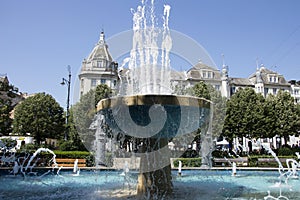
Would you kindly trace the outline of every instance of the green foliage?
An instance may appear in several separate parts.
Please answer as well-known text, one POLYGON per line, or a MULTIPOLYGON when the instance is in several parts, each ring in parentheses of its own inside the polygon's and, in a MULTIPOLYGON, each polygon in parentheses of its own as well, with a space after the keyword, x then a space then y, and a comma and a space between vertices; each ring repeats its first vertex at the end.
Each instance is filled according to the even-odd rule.
POLYGON ((227 108, 225 122, 223 131, 223 135, 227 137, 230 141, 235 137, 242 137, 244 136, 249 138, 254 137, 263 137, 264 129, 264 114, 263 116, 264 99, 261 94, 257 94, 252 88, 247 88, 243 89, 239 89, 231 98, 227 103, 227 108))
POLYGON ((14 86, 11 84, 9 84, 9 82, 6 76, 3 81, 0 81, 0 91, 7 92, 8 96, 14 97, 14 95, 18 92, 18 88, 14 86))
POLYGON ((277 117, 276 117, 278 114, 276 108, 276 100, 274 95, 268 95, 265 102, 264 107, 264 125, 265 137, 271 138, 275 136, 276 136, 277 132, 276 130, 278 127, 277 117))
POLYGON ((101 84, 97 86, 95 90, 95 107, 96 107, 99 101, 103 99, 108 98, 111 96, 112 92, 111 88, 110 88, 105 84, 101 84))
POLYGON ((275 99, 275 110, 277 114, 272 117, 276 118, 276 125, 277 129, 275 130, 277 134, 284 138, 286 145, 290 135, 298 134, 300 117, 297 112, 297 107, 294 103, 294 98, 290 96, 292 95, 288 92, 279 91, 275 99))
POLYGON ((71 138, 66 141, 65 140, 61 140, 59 146, 59 150, 64 151, 86 151, 86 149, 84 145, 81 141, 80 139, 76 140, 75 140, 71 138))
POLYGON ((215 138, 216 137, 220 136, 221 133, 223 128, 225 116, 226 114, 226 103, 227 99, 224 97, 222 97, 221 92, 216 90, 212 85, 206 84, 205 83, 201 81, 194 86, 190 92, 192 95, 197 97, 204 98, 211 101, 212 103, 211 109, 212 108, 213 109, 212 130, 212 134, 215 138))
POLYGON ((201 158, 179 158, 181 159, 177 159, 173 161, 174 167, 178 167, 179 165, 179 161, 183 162, 182 163, 182 167, 201 167, 201 158))
POLYGON ((182 155, 181 157, 184 158, 193 158, 198 157, 198 152, 195 150, 191 149, 187 149, 182 155))
POLYGON ((90 152, 86 151, 65 151, 55 150, 54 153, 56 154, 56 158, 73 158, 71 159, 79 158, 77 159, 81 158, 85 158, 91 154, 90 152))
POLYGON ((22 152, 32 152, 32 153, 36 151, 38 147, 34 144, 26 144, 19 150, 22 152))
POLYGON ((60 150, 69 151, 86 151, 86 149, 79 135, 74 122, 73 107, 69 110, 70 115, 69 116, 69 126, 67 127, 68 129, 68 139, 67 141, 63 140, 60 141, 59 148, 60 150))
POLYGON ((216 150, 212 152, 212 157, 217 158, 218 158, 231 157, 229 156, 227 151, 216 150))
POLYGON ((13 148, 17 145, 17 141, 15 140, 13 140, 9 138, 2 138, 1 140, 5 146, 9 149, 13 148))
POLYGON ((10 99, 4 99, 0 98, 0 134, 4 135, 8 135, 12 130, 11 123, 12 125, 12 119, 10 117, 10 113, 12 110, 13 109, 12 104, 10 99))
POLYGON ((82 141, 85 147, 89 148, 89 147, 93 146, 93 143, 95 139, 95 130, 90 130, 90 126, 92 123, 96 113, 96 106, 99 101, 104 98, 108 98, 111 94, 112 92, 110 88, 106 85, 105 84, 101 84, 96 87, 96 89, 91 90, 85 94, 81 97, 79 102, 75 105, 73 107, 72 111, 73 113, 71 121, 73 123, 70 125, 76 127, 77 134, 74 129, 74 137, 78 137, 76 140, 80 140, 82 141), (81 138, 79 139, 78 134, 81 138))
POLYGON ((8 134, 12 132, 12 123, 11 114, 10 114, 14 107, 16 103, 22 99, 17 93, 18 92, 18 88, 17 88, 12 85, 10 85, 6 77, 1 81, 0 82, 0 135, 10 135, 8 134))
POLYGON ((281 147, 283 148, 279 148, 278 151, 278 155, 281 156, 291 156, 295 155, 294 152, 291 148, 287 147, 281 147))
POLYGON ((63 115, 63 109, 55 100, 51 95, 43 93, 39 93, 26 99, 21 103, 16 106, 15 113, 15 118, 13 124, 13 132, 17 134, 24 135, 29 132, 35 139, 37 144, 40 144, 41 141, 45 141, 45 138, 54 138, 58 139, 62 137, 62 133, 64 132, 64 125, 65 121, 63 115))
POLYGON ((191 95, 196 97, 200 97, 210 100, 211 98, 211 94, 210 94, 213 89, 212 90, 212 86, 206 84, 202 81, 200 81, 200 82, 193 86, 191 91, 190 92, 191 95))

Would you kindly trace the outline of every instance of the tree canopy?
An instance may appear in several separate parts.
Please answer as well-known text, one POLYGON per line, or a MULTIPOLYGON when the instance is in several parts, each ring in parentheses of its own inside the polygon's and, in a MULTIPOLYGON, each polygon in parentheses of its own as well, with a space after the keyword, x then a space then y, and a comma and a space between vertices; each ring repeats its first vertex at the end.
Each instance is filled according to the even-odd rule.
POLYGON ((7 78, 6 78, 2 81, 0 81, 0 135, 7 135, 12 132, 12 121, 11 113, 13 109, 18 102, 22 100, 22 96, 17 93, 19 89, 12 85, 8 82, 7 78))
POLYGON ((263 127, 262 129, 264 123, 263 118, 264 99, 262 95, 257 93, 251 88, 247 88, 243 89, 241 88, 233 95, 227 103, 227 109, 225 122, 223 132, 224 135, 229 138, 232 139, 237 136, 240 137, 248 137, 248 138, 260 136, 263 132, 263 127))
POLYGON ((90 127, 94 119, 96 112, 96 106, 98 102, 102 99, 110 97, 112 93, 112 90, 105 84, 101 84, 96 87, 96 88, 91 90, 82 96, 81 95, 80 101, 73 106, 73 118, 74 122, 73 122, 80 137, 82 141, 87 148, 93 145, 93 141, 95 140, 95 130, 91 130, 90 127))
POLYGON ((12 110, 13 109, 11 105, 12 104, 10 100, 8 99, 6 99, 0 98, 0 134, 4 135, 8 135, 12 130, 11 123, 12 125, 12 120, 10 116, 10 113, 12 110))
POLYGON ((47 138, 54 138, 58 139, 62 137, 64 130, 65 121, 63 115, 63 109, 56 101, 51 95, 43 93, 38 93, 29 97, 22 102, 16 106, 13 124, 13 132, 17 134, 24 135, 29 132, 35 139, 37 144, 39 144, 47 138))
POLYGON ((294 99, 289 92, 285 92, 280 90, 276 96, 272 95, 268 95, 266 99, 260 94, 255 92, 253 88, 246 88, 244 89, 239 89, 230 99, 227 104, 227 109, 225 123, 223 131, 223 135, 231 140, 235 137, 262 138, 271 138, 277 135, 284 138, 286 143, 287 143, 289 135, 299 135, 300 125, 299 105, 294 104, 294 99))
POLYGON ((277 124, 275 129, 277 134, 285 139, 285 143, 286 145, 289 138, 289 135, 297 135, 299 130, 299 123, 300 117, 297 112, 297 107, 294 102, 294 98, 291 96, 289 92, 287 92, 279 91, 275 98, 275 106, 274 108, 276 112, 276 115, 272 116, 277 119, 276 120, 277 124))
POLYGON ((213 111, 212 130, 212 134, 215 138, 221 135, 224 123, 225 116, 226 112, 226 103, 227 99, 224 97, 222 97, 221 92, 215 89, 212 85, 206 84, 205 83, 201 81, 195 85, 191 88, 188 88, 188 94, 190 94, 193 96, 197 97, 201 97, 211 101, 213 105, 212 106, 213 111))

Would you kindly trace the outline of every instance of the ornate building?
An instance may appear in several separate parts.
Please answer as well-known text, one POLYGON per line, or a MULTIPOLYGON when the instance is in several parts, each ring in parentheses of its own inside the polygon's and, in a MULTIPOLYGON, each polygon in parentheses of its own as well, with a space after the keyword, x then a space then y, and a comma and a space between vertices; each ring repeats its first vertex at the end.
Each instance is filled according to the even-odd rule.
POLYGON ((101 32, 99 40, 87 58, 83 60, 80 75, 79 73, 80 87, 80 97, 85 94, 90 90, 94 88, 100 84, 106 84, 115 90, 118 78, 117 71, 117 63, 113 61, 113 59, 108 50, 108 46, 105 41, 105 37, 104 32, 101 32))
POLYGON ((295 99, 295 103, 300 103, 300 81, 295 82, 297 81, 296 80, 292 80, 288 82, 291 84, 291 94, 295 99))
MULTIPOLYGON (((235 78, 229 76, 229 68, 224 62, 221 70, 215 68, 207 65, 201 62, 199 62, 187 71, 171 71, 171 84, 174 88, 177 86, 181 88, 191 87, 200 81, 210 84, 217 90, 221 92, 222 96, 229 98, 240 88, 251 87, 258 93, 260 93, 265 97, 269 94, 276 95, 279 90, 289 91, 294 98, 296 103, 300 103, 300 81, 297 82, 294 80, 287 82, 283 75, 268 69, 262 65, 258 67, 254 73, 247 78, 235 78)), ((114 90, 116 90, 119 81, 119 77, 123 77, 129 69, 124 69, 118 70, 118 65, 113 59, 108 50, 108 46, 105 41, 105 37, 104 32, 101 32, 99 40, 90 54, 87 58, 83 60, 81 71, 79 75, 80 83, 80 96, 86 93, 91 89, 95 88, 99 84, 106 84, 114 90)), ((126 85, 126 81, 122 83, 126 85)))

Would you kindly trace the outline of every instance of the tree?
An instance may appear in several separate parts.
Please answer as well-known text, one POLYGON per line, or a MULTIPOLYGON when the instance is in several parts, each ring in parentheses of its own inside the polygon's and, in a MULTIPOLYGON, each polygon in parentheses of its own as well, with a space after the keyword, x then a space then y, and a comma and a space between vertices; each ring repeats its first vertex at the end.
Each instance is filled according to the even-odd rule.
POLYGON ((95 90, 95 107, 96 107, 99 101, 103 99, 108 98, 112 95, 112 91, 110 87, 109 87, 105 84, 101 84, 97 86, 95 90))
POLYGON ((287 141, 289 140, 289 135, 296 135, 298 134, 299 126, 299 121, 300 119, 298 114, 297 113, 297 107, 294 102, 294 98, 292 97, 291 97, 290 93, 285 91, 285 92, 280 90, 276 96, 275 99, 275 107, 276 115, 272 116, 277 119, 277 126, 276 132, 279 136, 283 137, 286 145, 287 145, 287 141))
POLYGON ((0 134, 4 135, 8 135, 12 130, 11 123, 12 125, 12 119, 10 117, 10 113, 12 109, 11 102, 9 99, 5 99, 7 100, 1 98, 0 101, 0 134))
POLYGON ((205 84, 203 81, 201 81, 195 85, 191 88, 188 88, 187 93, 191 95, 196 97, 200 97, 210 100, 211 98, 211 94, 214 90, 212 86, 210 85, 205 84))
POLYGON ((264 103, 264 99, 262 95, 257 93, 251 88, 247 88, 243 89, 241 88, 233 95, 227 103, 227 108, 225 122, 223 130, 223 135, 227 137, 231 140, 236 137, 246 137, 250 138, 254 137, 262 137, 264 133, 264 127, 263 129, 264 119, 263 121, 264 116, 263 114, 264 112, 263 107, 264 103))
POLYGON ((112 93, 112 90, 105 84, 101 84, 96 87, 96 88, 91 90, 85 94, 81 97, 79 102, 73 106, 73 118, 74 122, 77 132, 81 138, 81 139, 85 146, 86 147, 88 148, 92 146, 95 139, 95 131, 90 129, 90 125, 91 125, 94 119, 96 112, 96 107, 99 101, 102 99, 110 97, 112 93))
POLYGON ((266 97, 264 105, 264 121, 263 128, 265 132, 265 137, 268 138, 272 138, 277 135, 276 131, 278 127, 277 118, 277 113, 278 115, 276 108, 276 98, 274 95, 270 94, 266 97))
POLYGON ((65 126, 65 121, 63 115, 63 109, 56 101, 51 95, 43 93, 39 93, 35 95, 30 97, 29 97, 15 107, 15 117, 13 123, 13 132, 19 134, 24 135, 29 132, 35 139, 38 145, 47 138, 54 138, 58 139, 61 138, 64 131, 65 126))
POLYGON ((206 84, 205 83, 201 81, 194 86, 190 89, 188 89, 188 93, 189 93, 193 96, 197 97, 201 97, 211 101, 213 105, 213 111, 212 130, 212 134, 215 138, 221 135, 224 123, 226 112, 226 103, 227 99, 224 97, 222 97, 221 92, 216 90, 212 85, 206 84))
POLYGON ((0 134, 5 135, 7 135, 12 132, 12 122, 11 113, 16 104, 22 100, 23 99, 18 93, 17 95, 18 90, 19 89, 10 84, 9 83, 6 77, 5 77, 3 81, 0 81, 0 134))

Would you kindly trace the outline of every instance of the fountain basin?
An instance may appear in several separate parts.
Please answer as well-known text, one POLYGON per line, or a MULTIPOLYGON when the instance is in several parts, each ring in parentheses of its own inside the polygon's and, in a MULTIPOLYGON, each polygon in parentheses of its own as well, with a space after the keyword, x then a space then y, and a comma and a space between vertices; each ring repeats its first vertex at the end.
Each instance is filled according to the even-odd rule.
MULTIPOLYGON (((114 134, 122 134, 131 137, 134 142, 139 141, 139 156, 141 157, 140 168, 140 174, 138 178, 137 195, 137 199, 160 199, 173 193, 173 188, 171 172, 170 155, 168 144, 174 137, 183 136, 199 129, 209 118, 210 102, 206 99, 187 96, 165 95, 154 95, 145 95, 119 96, 102 100, 98 103, 97 108, 98 113, 103 116, 105 123, 102 123, 102 126, 107 124, 114 134)), ((195 136, 193 136, 187 144, 191 144, 195 136)))
POLYGON ((132 96, 119 96, 101 100, 97 106, 97 111, 104 115, 105 121, 114 132, 120 132, 138 138, 172 138, 178 135, 183 135, 197 130, 205 121, 209 115, 210 101, 203 98, 192 97, 190 96, 166 95, 134 95, 132 96))

